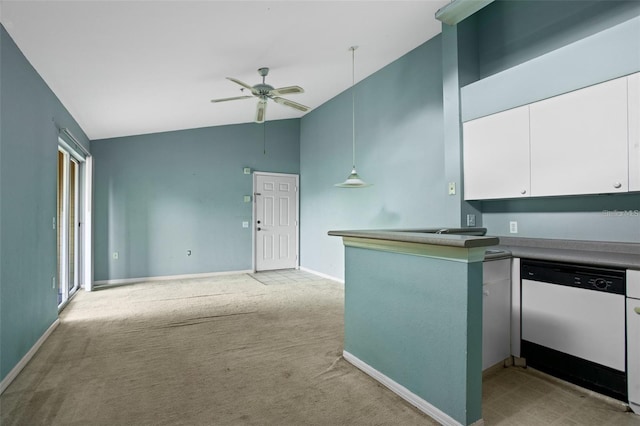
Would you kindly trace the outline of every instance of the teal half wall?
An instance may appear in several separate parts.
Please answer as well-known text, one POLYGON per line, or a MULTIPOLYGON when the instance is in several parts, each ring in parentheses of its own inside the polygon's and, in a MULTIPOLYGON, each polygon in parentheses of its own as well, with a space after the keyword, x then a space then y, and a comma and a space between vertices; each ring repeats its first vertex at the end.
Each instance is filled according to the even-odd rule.
MULTIPOLYGON (((359 189, 338 188, 333 185, 345 180, 352 167, 352 105, 351 88, 301 118, 300 149, 301 185, 301 266, 340 279, 344 277, 344 251, 339 239, 328 237, 327 232, 332 229, 356 229, 418 227, 429 225, 459 226, 459 216, 454 206, 448 204, 445 177, 445 151, 443 141, 442 37, 437 36, 355 85, 356 166, 360 176, 373 186, 359 189)), ((374 46, 362 46, 358 53, 363 56, 374 46)))
POLYGON ((97 282, 115 280, 248 270, 252 269, 252 202, 244 202, 244 196, 253 196, 252 175, 244 174, 242 169, 247 166, 253 171, 299 174, 299 119, 266 122, 266 127, 254 123, 195 129, 93 141, 92 150, 95 161, 94 192, 94 278, 97 282), (245 221, 250 224, 249 229, 241 226, 245 221))
POLYGON ((88 148, 88 140, 75 121, 19 50, 5 29, 1 26, 0 31, 0 380, 4 379, 58 317, 57 292, 53 280, 57 273, 56 230, 51 226, 57 214, 57 167, 58 127, 67 127, 88 148))
POLYGON ((344 351, 410 391, 463 425, 468 425, 482 418, 482 262, 456 261, 437 257, 419 256, 346 246, 345 321, 344 351))

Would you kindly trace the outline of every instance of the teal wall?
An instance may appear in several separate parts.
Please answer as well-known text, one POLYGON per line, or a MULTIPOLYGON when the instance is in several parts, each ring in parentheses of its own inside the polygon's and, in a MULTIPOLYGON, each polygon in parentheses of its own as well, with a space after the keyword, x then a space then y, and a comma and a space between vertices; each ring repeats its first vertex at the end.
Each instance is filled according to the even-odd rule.
POLYGON ((56 232, 51 225, 56 214, 56 198, 58 127, 68 127, 88 148, 88 141, 77 124, 22 54, 2 26, 0 30, 0 261, 0 379, 5 377, 57 318, 57 291, 52 286, 52 278, 56 276, 56 232))
MULTIPOLYGON (((636 0, 572 0, 558 1, 522 0, 498 0, 478 12, 473 18, 477 20, 477 52, 480 78, 485 78, 496 73, 533 59, 627 21, 632 16, 638 16, 640 12, 640 3, 636 0)), ((602 66, 597 61, 593 61, 592 66, 602 66)), ((610 48, 615 51, 616 46, 612 44, 610 48)), ((622 61, 628 58, 618 58, 622 61)), ((466 20, 462 25, 467 25, 466 20)))
POLYGON ((242 228, 242 221, 252 222, 252 203, 244 203, 243 196, 253 194, 252 176, 243 174, 244 166, 256 171, 290 173, 299 174, 299 119, 266 122, 266 129, 257 124, 231 125, 92 141, 92 151, 95 161, 94 196, 94 277, 96 281, 229 271, 252 269, 252 241, 251 228, 242 228), (119 259, 113 259, 113 252, 119 252, 119 259), (192 255, 187 257, 187 250, 192 250, 192 255))
MULTIPOLYGON (((448 203, 445 172, 445 151, 443 143, 443 110, 441 37, 437 36, 355 85, 356 165, 360 176, 374 186, 360 189, 335 188, 334 184, 344 181, 351 170, 351 90, 347 90, 303 117, 301 121, 300 146, 301 190, 301 266, 341 279, 344 274, 344 253, 340 239, 327 236, 327 231, 339 229, 394 228, 432 225, 457 226, 459 203, 448 203)), ((359 55, 366 55, 367 46, 360 46, 359 55)))
MULTIPOLYGON (((583 87, 602 81, 640 71, 640 1, 563 1, 553 2, 521 1, 517 2, 497 1, 488 6, 471 19, 462 23, 459 30, 469 36, 475 34, 475 46, 470 50, 468 39, 460 62, 464 64, 465 82, 469 84, 462 89, 462 109, 463 121, 583 87)), ((492 235, 605 241, 640 242, 640 193, 627 194, 579 196, 487 201, 475 204, 482 212, 482 223, 492 235), (509 234, 509 221, 517 221, 519 234, 509 234)))

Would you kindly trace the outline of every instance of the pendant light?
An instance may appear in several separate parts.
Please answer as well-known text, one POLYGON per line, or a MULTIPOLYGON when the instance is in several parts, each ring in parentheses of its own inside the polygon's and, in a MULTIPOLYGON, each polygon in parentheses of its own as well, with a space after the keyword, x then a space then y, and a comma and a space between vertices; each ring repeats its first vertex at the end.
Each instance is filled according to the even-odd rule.
POLYGON ((352 86, 351 90, 352 96, 352 171, 344 182, 335 185, 336 187, 349 188, 357 188, 366 187, 371 185, 362 180, 357 173, 355 163, 355 51, 359 46, 353 46, 348 49, 352 52, 352 86))

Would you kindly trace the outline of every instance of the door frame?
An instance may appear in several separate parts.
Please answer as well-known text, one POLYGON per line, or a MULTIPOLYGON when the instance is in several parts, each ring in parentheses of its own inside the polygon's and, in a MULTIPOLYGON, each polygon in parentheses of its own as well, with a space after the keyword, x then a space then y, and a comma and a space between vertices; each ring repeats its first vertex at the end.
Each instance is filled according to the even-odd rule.
POLYGON ((256 223, 257 211, 256 195, 257 191, 257 180, 258 176, 295 177, 296 194, 295 198, 296 206, 296 215, 295 219, 296 223, 296 230, 295 234, 296 242, 296 256, 295 269, 299 269, 300 265, 300 223, 299 219, 300 211, 300 197, 299 174, 280 173, 270 172, 262 172, 254 171, 252 181, 253 181, 252 200, 252 223, 251 227, 252 237, 252 270, 255 274, 256 270, 257 249, 256 245, 257 237, 256 223))
MULTIPOLYGON (((77 271, 78 289, 83 287, 85 291, 92 291, 93 283, 93 242, 92 215, 93 193, 93 157, 85 149, 83 153, 73 146, 79 143, 62 133, 58 137, 58 150, 68 155, 76 161, 78 168, 76 172, 76 176, 78 180, 78 185, 76 189, 78 192, 78 215, 75 220, 82 225, 77 230, 78 247, 76 249, 76 255, 78 256, 77 271)), ((63 308, 65 304, 63 304, 59 309, 63 308)))

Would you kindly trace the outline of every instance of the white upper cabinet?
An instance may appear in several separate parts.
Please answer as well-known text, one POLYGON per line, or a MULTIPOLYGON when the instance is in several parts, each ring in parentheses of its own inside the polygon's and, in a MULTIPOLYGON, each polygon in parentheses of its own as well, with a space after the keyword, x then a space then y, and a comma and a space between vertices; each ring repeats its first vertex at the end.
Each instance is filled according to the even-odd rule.
POLYGON ((622 192, 628 191, 627 78, 625 77, 541 101, 530 105, 531 165, 531 196, 537 196, 622 192))
POLYGON ((640 73, 636 73, 628 77, 628 109, 629 131, 629 191, 640 191, 640 73))
POLYGON ((465 199, 486 199, 609 193, 640 191, 640 72, 632 75, 609 81, 464 123, 464 142, 463 146, 465 199))
POLYGON ((463 123, 464 142, 463 146, 464 166, 464 198, 468 200, 479 199, 512 198, 529 196, 530 189, 529 178, 529 106, 524 106, 463 123))

